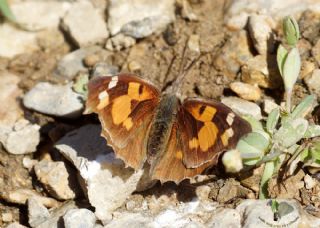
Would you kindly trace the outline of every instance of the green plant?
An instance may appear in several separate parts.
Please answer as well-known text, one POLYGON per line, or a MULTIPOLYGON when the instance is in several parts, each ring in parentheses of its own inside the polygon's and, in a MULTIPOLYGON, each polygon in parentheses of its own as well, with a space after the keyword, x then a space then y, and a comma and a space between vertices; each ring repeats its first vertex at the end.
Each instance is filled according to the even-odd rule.
POLYGON ((281 168, 285 168, 289 174, 293 174, 299 162, 303 162, 305 167, 320 168, 320 143, 306 143, 307 139, 320 136, 320 126, 310 123, 306 120, 306 116, 312 111, 316 98, 313 94, 304 98, 297 106, 292 109, 291 104, 291 99, 293 87, 299 75, 301 64, 299 52, 296 46, 299 36, 300 38, 298 25, 294 18, 290 17, 284 18, 283 26, 285 38, 290 48, 288 51, 284 46, 280 45, 277 52, 277 59, 279 70, 283 80, 286 94, 286 109, 278 108, 274 109, 269 115, 265 123, 260 122, 251 117, 245 117, 252 126, 253 131, 239 141, 236 148, 240 153, 244 166, 252 166, 256 167, 265 164, 260 184, 259 198, 262 199, 268 198, 268 182, 281 168))
POLYGON ((0 0, 0 14, 1 14, 8 20, 12 22, 16 23, 16 19, 11 10, 7 2, 7 0, 0 0))

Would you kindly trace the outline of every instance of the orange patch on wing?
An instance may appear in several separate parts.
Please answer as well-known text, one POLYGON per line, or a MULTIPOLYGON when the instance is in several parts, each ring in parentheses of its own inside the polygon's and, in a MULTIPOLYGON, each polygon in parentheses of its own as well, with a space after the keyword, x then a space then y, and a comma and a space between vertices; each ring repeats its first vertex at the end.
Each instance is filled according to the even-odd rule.
POLYGON ((190 149, 194 149, 198 148, 199 144, 198 139, 196 138, 191 138, 193 139, 189 140, 189 147, 190 149))
POLYGON ((209 148, 215 144, 218 132, 219 131, 216 125, 212 122, 205 122, 204 126, 202 127, 198 133, 198 137, 200 149, 204 152, 207 152, 209 148))
POLYGON ((144 101, 145 100, 150 99, 152 98, 152 94, 150 90, 145 86, 144 86, 139 83, 135 82, 131 82, 129 83, 128 92, 128 96, 129 96, 133 99, 140 101, 144 101), (139 92, 140 86, 143 86, 142 91, 142 92, 140 95, 139 92))
POLYGON ((124 95, 114 99, 111 112, 112 117, 114 125, 118 125, 125 121, 127 119, 131 112, 131 101, 132 99, 128 96, 126 95, 124 95))
POLYGON ((133 125, 132 118, 131 117, 127 118, 123 123, 123 126, 128 130, 130 130, 131 129, 133 125))
POLYGON ((183 158, 183 154, 181 150, 180 150, 176 152, 176 158, 180 160, 183 158))
POLYGON ((226 130, 220 137, 222 142, 224 146, 227 146, 228 144, 229 136, 226 130))
POLYGON ((207 106, 206 105, 204 110, 200 115, 200 110, 202 106, 203 105, 198 105, 195 107, 191 107, 189 110, 189 111, 193 116, 196 120, 198 120, 202 122, 206 122, 211 121, 217 111, 214 107, 207 106))

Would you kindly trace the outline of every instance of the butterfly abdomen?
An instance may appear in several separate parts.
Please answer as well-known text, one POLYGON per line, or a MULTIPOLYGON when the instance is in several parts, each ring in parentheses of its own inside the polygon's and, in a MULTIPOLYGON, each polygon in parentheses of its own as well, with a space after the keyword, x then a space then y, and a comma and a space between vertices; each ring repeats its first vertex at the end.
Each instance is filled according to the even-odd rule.
POLYGON ((147 160, 150 165, 155 159, 160 157, 165 152, 167 145, 171 132, 172 126, 176 119, 176 115, 178 110, 180 100, 174 95, 164 95, 161 99, 158 107, 154 116, 149 135, 147 146, 147 160))

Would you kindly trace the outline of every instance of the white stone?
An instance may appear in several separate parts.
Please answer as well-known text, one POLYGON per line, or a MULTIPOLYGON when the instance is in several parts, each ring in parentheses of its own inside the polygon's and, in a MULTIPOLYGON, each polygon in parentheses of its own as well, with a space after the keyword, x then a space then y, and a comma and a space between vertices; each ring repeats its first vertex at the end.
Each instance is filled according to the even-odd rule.
POLYGON ((108 22, 108 26, 110 31, 113 36, 120 32, 124 32, 124 34, 129 35, 136 38, 140 38, 145 37, 155 32, 160 32, 164 30, 167 24, 172 22, 175 18, 175 6, 174 8, 175 0, 165 0, 161 1, 153 0, 132 0, 129 2, 125 0, 109 0, 108 16, 109 14, 108 22))
POLYGON ((88 228, 92 228, 95 226, 96 218, 94 214, 94 213, 87 209, 70 209, 72 210, 68 210, 66 214, 63 217, 65 228, 81 228, 79 227, 88 228))
POLYGON ((224 227, 241 228, 241 217, 238 211, 234 209, 228 208, 224 208, 220 210, 219 209, 213 213, 211 218, 206 224, 207 227, 216 228, 224 227))
POLYGON ((308 190, 313 188, 317 183, 317 181, 309 175, 307 173, 304 177, 304 180, 306 189, 308 189, 308 190))
POLYGON ((28 221, 31 227, 36 227, 42 223, 50 217, 50 215, 48 209, 40 202, 39 202, 38 198, 34 197, 32 197, 28 199, 28 221))
POLYGON ((22 24, 28 28, 34 30, 38 30, 52 28, 58 28, 60 20, 71 6, 71 2, 50 0, 44 1, 36 1, 32 0, 28 1, 17 2, 9 5, 18 22, 22 24))
POLYGON ((63 19, 63 27, 69 34, 75 42, 75 44, 81 47, 96 43, 101 43, 109 37, 109 33, 107 29, 107 25, 103 17, 103 16, 99 10, 94 8, 90 1, 81 1, 74 3, 66 15, 63 19))
POLYGON ((280 106, 276 104, 273 100, 269 99, 264 99, 263 102, 263 106, 264 110, 263 108, 264 112, 267 112, 265 113, 270 114, 272 110, 276 108, 280 108, 280 106))
POLYGON ((304 78, 304 82, 305 82, 310 92, 315 93, 318 97, 320 94, 320 69, 315 69, 311 75, 304 78))
POLYGON ((28 108, 45 114, 62 117, 71 118, 75 118, 81 116, 82 112, 84 106, 82 101, 82 96, 72 90, 72 84, 60 85, 51 84, 46 82, 40 82, 28 92, 24 95, 23 102, 24 106, 28 108))
POLYGON ((221 102, 231 108, 232 110, 241 115, 250 115, 259 120, 262 118, 261 110, 259 106, 256 104, 252 102, 247 101, 240 98, 234 97, 225 97, 221 99, 221 102))
POLYGON ((16 222, 12 223, 5 227, 8 228, 27 228, 27 227, 20 224, 16 222))

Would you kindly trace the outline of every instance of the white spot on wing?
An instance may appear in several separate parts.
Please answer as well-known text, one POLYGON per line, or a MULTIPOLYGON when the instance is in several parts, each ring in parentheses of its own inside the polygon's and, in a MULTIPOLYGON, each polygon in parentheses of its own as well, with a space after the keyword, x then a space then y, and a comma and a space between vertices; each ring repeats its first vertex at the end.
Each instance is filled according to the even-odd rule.
POLYGON ((226 130, 227 133, 230 139, 234 134, 234 132, 232 128, 230 128, 226 130))
POLYGON ((108 91, 103 91, 101 92, 100 92, 98 96, 99 100, 101 100, 109 96, 110 95, 106 92, 108 91))
POLYGON ((108 86, 108 89, 110 89, 116 86, 118 82, 118 76, 114 76, 114 78, 113 76, 108 86))
POLYGON ((234 120, 235 114, 231 112, 232 113, 229 113, 226 119, 227 122, 229 126, 231 126, 234 120))

